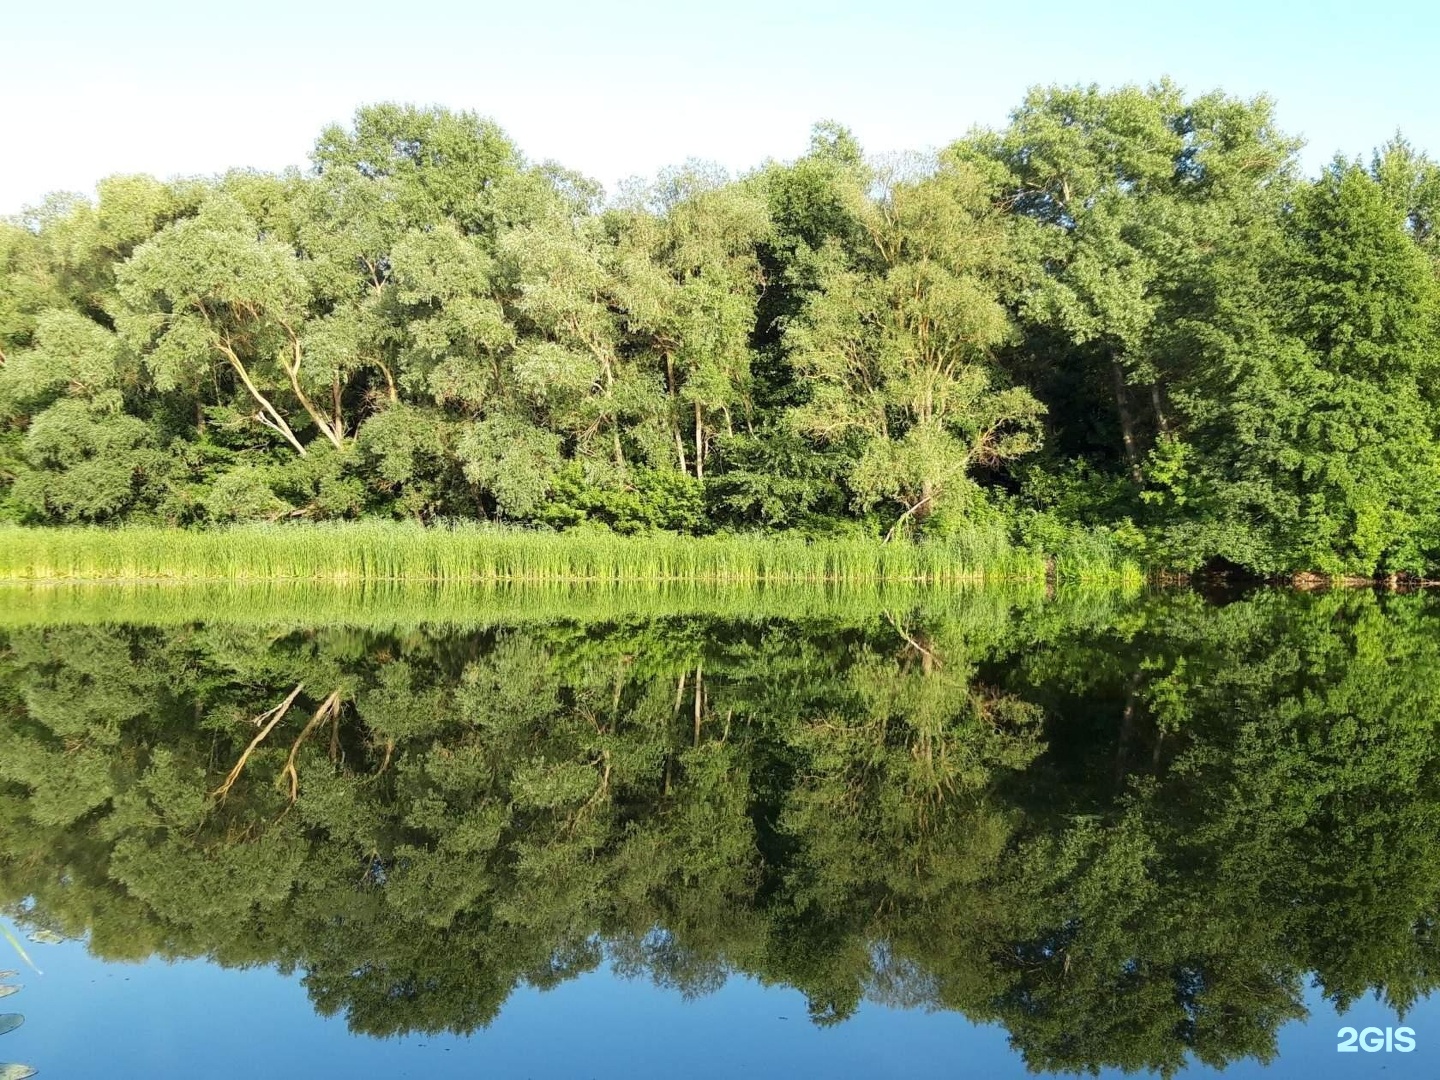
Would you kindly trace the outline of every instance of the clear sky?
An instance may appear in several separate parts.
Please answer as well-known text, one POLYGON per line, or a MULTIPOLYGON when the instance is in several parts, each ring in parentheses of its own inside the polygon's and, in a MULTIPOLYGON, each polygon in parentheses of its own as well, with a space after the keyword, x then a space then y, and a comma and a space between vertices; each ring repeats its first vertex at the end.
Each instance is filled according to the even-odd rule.
POLYGON ((586 2, 423 0, 254 0, 224 5, 184 0, 75 0, 67 4, 19 0, 0 17, 0 123, 0 214, 14 212, 54 190, 90 191, 96 179, 113 172, 196 175, 242 165, 270 169, 301 164, 323 125, 347 119, 359 103, 395 100, 472 109, 498 119, 532 159, 557 159, 607 185, 697 156, 737 169, 802 153, 813 121, 832 118, 850 125, 870 151, 938 147, 976 124, 999 125, 1030 84, 1147 82, 1168 74, 1188 90, 1275 97, 1282 126, 1307 138, 1306 165, 1313 169, 1338 151, 1364 155, 1398 129, 1433 155, 1440 155, 1440 109, 1434 76, 1440 7, 1434 0, 1209 0, 1190 4, 1056 0, 870 0, 586 2))

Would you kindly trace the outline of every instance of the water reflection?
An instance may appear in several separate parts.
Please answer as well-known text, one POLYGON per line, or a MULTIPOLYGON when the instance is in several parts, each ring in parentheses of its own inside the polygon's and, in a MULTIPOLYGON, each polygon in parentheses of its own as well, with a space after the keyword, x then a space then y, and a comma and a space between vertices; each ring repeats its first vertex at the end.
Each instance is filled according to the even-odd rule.
POLYGON ((551 987, 608 963, 689 997, 710 994, 736 973, 801 990, 815 1025, 843 1024, 864 1000, 907 1009, 946 1009, 1001 1026, 1033 1070, 1154 1069, 1272 1058, 1281 1026, 1305 1016, 1308 979, 1341 1009, 1373 990, 1402 1012, 1440 981, 1433 927, 1440 904, 1440 608, 1424 598, 1260 593, 1226 606, 1175 593, 1123 602, 981 600, 805 615, 589 615, 482 627, 459 622, 313 626, 300 621, 132 622, 18 626, 0 640, 0 901, 32 931, 81 937, 104 958, 200 957, 299 972, 314 1008, 364 1033, 469 1032, 492 1022, 518 986, 551 987))

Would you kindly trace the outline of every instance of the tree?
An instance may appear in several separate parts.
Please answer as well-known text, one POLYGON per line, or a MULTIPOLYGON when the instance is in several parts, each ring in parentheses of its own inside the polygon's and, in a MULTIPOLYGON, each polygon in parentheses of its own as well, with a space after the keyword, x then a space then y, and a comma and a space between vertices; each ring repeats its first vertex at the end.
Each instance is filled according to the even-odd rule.
POLYGON ((315 358, 306 347, 322 320, 310 318, 311 292, 294 249, 265 234, 237 200, 221 194, 206 200, 195 217, 174 224, 140 247, 119 272, 117 326, 126 344, 140 354, 160 391, 202 384, 217 364, 235 378, 258 408, 252 419, 276 432, 302 457, 308 452, 285 415, 291 409, 283 393, 297 404, 321 436, 338 450, 344 450, 348 433, 342 397, 345 368, 327 357, 315 358))
POLYGON ((320 134, 307 171, 238 170, 195 182, 110 176, 92 199, 59 194, 0 226, 0 517, 31 523, 153 521, 178 525, 375 515, 702 533, 738 528, 942 537, 976 525, 1057 557, 1091 530, 1097 546, 1167 568, 1426 576, 1439 565, 1434 376, 1440 170, 1398 135, 1364 166, 1343 160, 1307 181, 1267 99, 1191 94, 1166 80, 1146 87, 1033 89, 999 131, 975 131, 932 157, 868 163, 852 132, 819 123, 803 156, 737 176, 695 160, 606 197, 598 185, 554 163, 532 163, 492 119, 437 107, 370 105, 320 134))
POLYGON ((631 192, 624 209, 611 213, 617 241, 618 302, 623 309, 626 329, 663 373, 669 424, 679 470, 704 480, 707 455, 721 417, 726 438, 735 434, 735 411, 753 431, 751 342, 762 275, 756 249, 770 230, 764 202, 750 189, 731 183, 725 174, 696 165, 664 174, 650 189, 631 192))
POLYGON ((1152 471, 1157 490, 1150 498, 1166 519, 1176 546, 1201 557, 1209 551, 1266 571, 1301 565, 1336 573, 1411 572, 1429 564, 1436 509, 1431 497, 1437 463, 1432 369, 1439 351, 1435 270, 1406 227, 1405 213, 1360 166, 1338 161, 1316 182, 1297 191, 1292 208, 1264 244, 1229 258, 1196 308, 1174 324, 1175 348, 1186 347, 1190 359, 1174 393, 1187 420, 1173 440, 1158 447, 1152 471))
POLYGON ((1002 166, 998 193, 1013 215, 1026 273, 1016 298, 1037 355, 1017 362, 1051 409, 1065 451, 1118 455, 1136 485, 1143 483, 1143 457, 1181 419, 1169 415, 1174 365, 1185 357, 1168 355, 1166 327, 1186 305, 1196 276, 1214 262, 1206 254, 1257 219, 1273 213, 1285 196, 1299 145, 1276 131, 1269 100, 1241 101, 1216 93, 1188 100, 1176 85, 1165 80, 1147 88, 1056 87, 1032 90, 1002 132, 979 132, 957 145, 958 154, 1002 166), (1109 432, 1095 418, 1114 417, 1109 432))
POLYGON ((848 479, 862 508, 887 500, 902 509, 890 535, 943 507, 967 508, 977 495, 974 467, 1009 462, 1037 446, 1037 423, 1043 409, 1026 389, 1000 386, 993 353, 1009 336, 1010 324, 997 292, 1008 263, 1003 222, 989 204, 984 176, 952 155, 946 155, 931 174, 913 178, 878 172, 873 197, 857 184, 850 190, 850 208, 863 241, 851 252, 832 242, 821 254, 816 289, 786 333, 791 362, 813 384, 810 400, 792 413, 797 428, 829 443, 854 439, 854 458, 848 479))

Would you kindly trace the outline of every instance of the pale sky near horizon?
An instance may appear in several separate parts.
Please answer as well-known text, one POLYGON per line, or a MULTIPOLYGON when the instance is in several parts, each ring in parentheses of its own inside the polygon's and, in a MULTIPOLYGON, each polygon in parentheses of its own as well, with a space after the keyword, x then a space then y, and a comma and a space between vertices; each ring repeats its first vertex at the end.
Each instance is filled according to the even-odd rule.
POLYGON ((739 170, 803 153, 813 121, 830 118, 851 126, 869 151, 923 150, 944 144, 976 125, 1000 125, 1031 84, 1146 83, 1168 74, 1188 90, 1271 95, 1282 127, 1306 138, 1305 166, 1312 171, 1337 152, 1364 156, 1399 129, 1417 146, 1440 157, 1440 109, 1431 73, 1440 36, 1440 4, 1406 0, 1340 3, 1333 0, 1212 0, 1196 5, 1038 0, 1007 4, 908 0, 841 0, 502 4, 420 0, 404 6, 367 0, 257 0, 225 9, 179 0, 78 1, 64 5, 29 2, 0 16, 0 111, 6 137, 0 156, 0 214, 14 213, 54 190, 89 191, 108 174, 208 175, 233 167, 303 167, 316 136, 327 123, 347 121, 359 103, 394 100, 476 110, 501 122, 532 160, 555 159, 614 188, 618 181, 694 157, 739 170))

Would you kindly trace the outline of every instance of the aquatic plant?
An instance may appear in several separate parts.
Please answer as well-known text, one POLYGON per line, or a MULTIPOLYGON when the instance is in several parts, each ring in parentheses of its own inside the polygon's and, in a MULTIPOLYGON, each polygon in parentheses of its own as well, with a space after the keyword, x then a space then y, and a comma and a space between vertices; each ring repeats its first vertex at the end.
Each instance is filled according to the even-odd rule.
MULTIPOLYGON (((270 580, 501 582, 699 582, 720 584, 901 582, 945 584, 1017 580, 1044 581, 1050 568, 1043 553, 1012 545, 1002 529, 979 528, 924 542, 888 542, 867 538, 808 538, 787 535, 731 534, 697 537, 665 533, 628 537, 597 530, 554 531, 506 529, 467 524, 436 528, 404 523, 366 521, 298 526, 253 526, 191 531, 152 527, 0 530, 0 579, 27 581, 270 580)), ((1112 548, 1094 547, 1085 558, 1069 559, 1055 569, 1074 581, 1116 582, 1139 580, 1141 571, 1112 548)))

